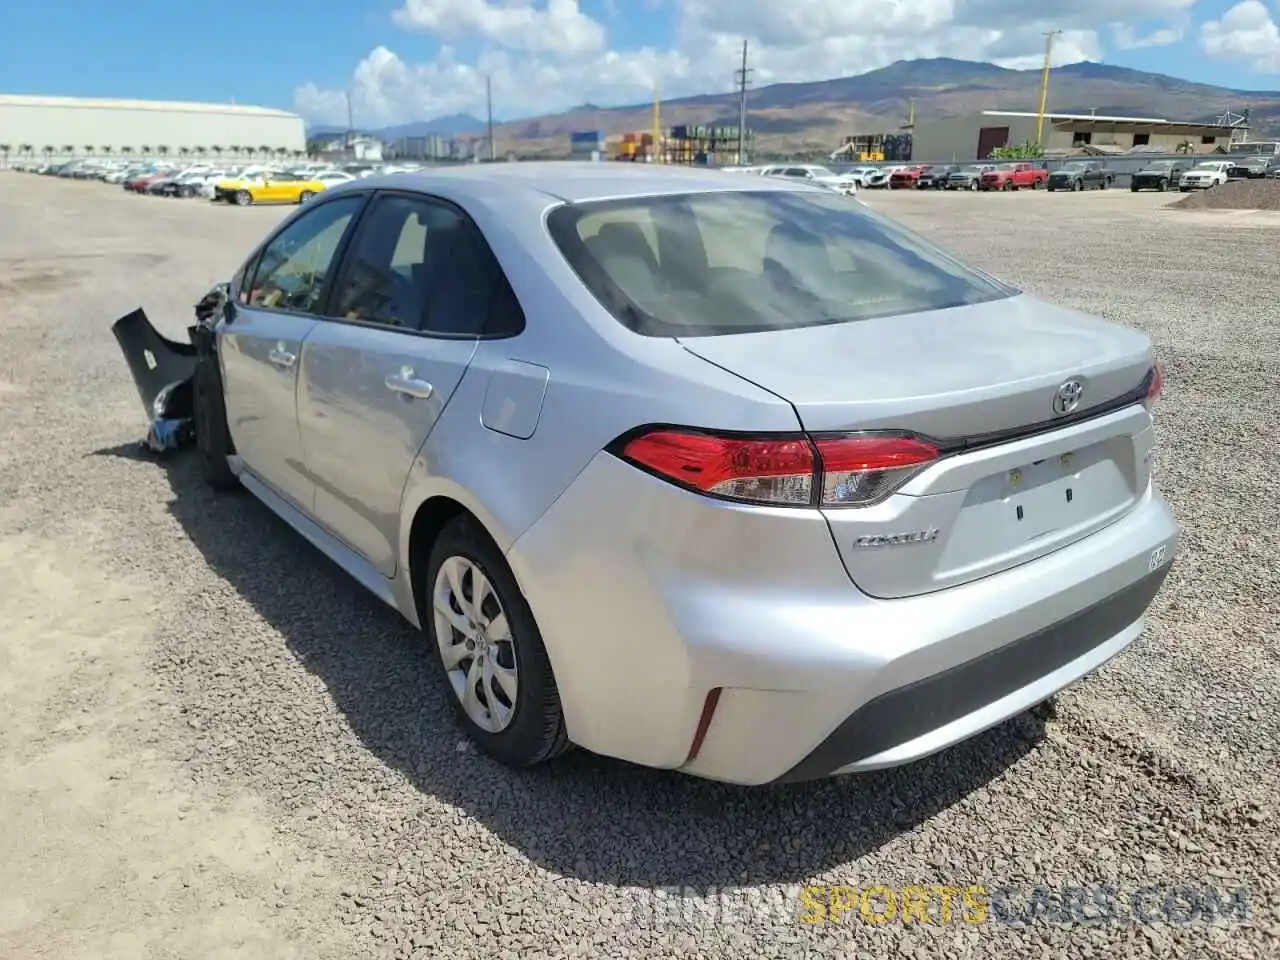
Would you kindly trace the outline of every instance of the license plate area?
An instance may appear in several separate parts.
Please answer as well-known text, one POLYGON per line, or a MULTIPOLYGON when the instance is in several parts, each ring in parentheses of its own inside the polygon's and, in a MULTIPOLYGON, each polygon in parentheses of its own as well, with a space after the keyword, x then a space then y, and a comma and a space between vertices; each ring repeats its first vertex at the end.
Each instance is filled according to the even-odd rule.
POLYGON ((1020 466, 983 477, 970 488, 957 515, 955 526, 939 561, 938 575, 944 578, 970 575, 1024 561, 1081 538, 1120 517, 1135 503, 1139 492, 1133 442, 1130 437, 1117 437, 1064 453, 1030 461, 1020 466))

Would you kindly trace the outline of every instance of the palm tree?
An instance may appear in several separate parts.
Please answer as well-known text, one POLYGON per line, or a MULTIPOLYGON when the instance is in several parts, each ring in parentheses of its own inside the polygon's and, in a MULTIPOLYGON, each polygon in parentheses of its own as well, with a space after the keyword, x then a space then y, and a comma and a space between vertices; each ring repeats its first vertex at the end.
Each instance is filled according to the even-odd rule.
POLYGON ((3 154, 6 167, 8 163, 8 159, 11 148, 9 144, 5 143, 0 145, 0 154, 3 154))
POLYGON ((47 158, 51 157, 54 153, 56 148, 51 145, 45 145, 43 148, 43 152, 47 158))
POLYGON ((109 145, 104 145, 99 147, 99 151, 104 155, 109 155, 113 152, 113 147, 109 145))
POLYGON ((170 151, 170 147, 162 145, 157 148, 160 155, 167 157, 170 151))
POLYGON ((121 153, 125 155, 129 155, 133 153, 133 146, 122 146, 120 149, 121 153))
POLYGON ((152 149, 150 145, 143 145, 141 148, 141 152, 145 155, 149 156, 152 152, 152 149))
POLYGON ((273 152, 271 147, 263 145, 258 148, 260 152, 268 156, 273 152))
POLYGON ((220 146, 213 146, 211 149, 216 156, 220 158, 223 152, 223 148, 220 146))
POLYGON ((203 146, 198 145, 191 148, 191 153, 196 156, 203 157, 207 155, 207 149, 203 146))
POLYGON ((233 155, 238 155, 242 149, 240 145, 231 145, 229 148, 233 155))
POLYGON ((92 155, 95 151, 95 147, 91 145, 85 145, 84 149, 86 153, 92 155))
POLYGON ((71 145, 63 145, 63 152, 70 156, 74 156, 75 147, 71 145))

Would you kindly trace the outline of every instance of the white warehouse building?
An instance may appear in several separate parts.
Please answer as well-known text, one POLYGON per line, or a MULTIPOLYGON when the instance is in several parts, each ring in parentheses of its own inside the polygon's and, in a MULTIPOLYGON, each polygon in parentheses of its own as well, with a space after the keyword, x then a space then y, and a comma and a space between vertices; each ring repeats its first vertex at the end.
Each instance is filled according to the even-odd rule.
POLYGON ((0 161, 28 159, 63 159, 88 156, 144 157, 179 156, 254 156, 301 154, 306 149, 305 124, 301 116, 281 110, 234 104, 200 103, 0 95, 0 161))

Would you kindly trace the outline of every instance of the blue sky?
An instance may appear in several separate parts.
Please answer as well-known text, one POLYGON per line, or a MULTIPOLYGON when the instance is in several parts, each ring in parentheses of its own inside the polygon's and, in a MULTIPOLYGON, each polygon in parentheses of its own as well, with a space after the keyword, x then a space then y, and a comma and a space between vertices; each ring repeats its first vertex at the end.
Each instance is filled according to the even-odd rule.
POLYGON ((946 55, 1025 67, 1039 62, 1042 29, 1063 28, 1055 61, 1093 59, 1243 89, 1280 89, 1280 0, 743 0, 400 0, 316 0, 228 6, 139 0, 121 5, 75 0, 23 4, 8 2, 0 35, 0 92, 245 102, 299 109, 315 121, 338 120, 350 93, 360 126, 397 122, 463 111, 484 113, 484 75, 491 75, 498 118, 545 113, 587 100, 604 104, 644 100, 656 79, 671 95, 729 88, 741 38, 751 37, 758 82, 817 79, 866 71, 903 57, 946 55))

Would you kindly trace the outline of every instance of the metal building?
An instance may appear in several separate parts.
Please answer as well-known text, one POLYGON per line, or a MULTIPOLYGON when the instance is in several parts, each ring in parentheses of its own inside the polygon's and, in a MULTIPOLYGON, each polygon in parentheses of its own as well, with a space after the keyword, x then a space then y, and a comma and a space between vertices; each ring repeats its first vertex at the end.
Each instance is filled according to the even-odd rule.
MULTIPOLYGON (((1090 146, 1108 152, 1138 148, 1168 153, 1183 152, 1201 154, 1225 149, 1247 129, 1238 124, 1171 121, 1161 118, 1117 117, 1083 114, 1046 113, 1044 120, 1043 146, 1048 153, 1087 151, 1090 146)), ((916 122, 913 129, 912 161, 964 162, 987 158, 996 147, 1013 146, 1038 140, 1038 118, 1037 113, 989 110, 975 115, 929 122, 916 122)))
POLYGON ((282 110, 245 105, 0 95, 0 151, 10 159, 62 159, 85 156, 151 156, 256 155, 304 152, 306 147, 304 120, 299 116, 282 110))

